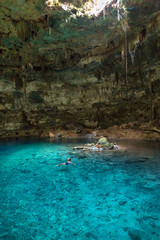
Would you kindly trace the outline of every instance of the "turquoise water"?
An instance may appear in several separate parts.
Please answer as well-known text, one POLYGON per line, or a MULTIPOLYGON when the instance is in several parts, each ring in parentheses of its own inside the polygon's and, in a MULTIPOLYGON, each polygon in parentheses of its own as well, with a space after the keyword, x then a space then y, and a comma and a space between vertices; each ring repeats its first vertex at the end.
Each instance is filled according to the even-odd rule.
POLYGON ((103 152, 98 152, 74 151, 73 146, 79 145, 78 141, 55 142, 30 140, 26 141, 9 141, 4 143, 0 142, 0 239, 9 240, 58 240, 62 239, 90 240, 94 239, 103 240, 160 240, 160 152, 159 143, 126 141, 121 141, 118 143, 126 147, 127 151, 103 152), (72 158, 73 165, 56 167, 56 165, 67 160, 68 156, 72 158))

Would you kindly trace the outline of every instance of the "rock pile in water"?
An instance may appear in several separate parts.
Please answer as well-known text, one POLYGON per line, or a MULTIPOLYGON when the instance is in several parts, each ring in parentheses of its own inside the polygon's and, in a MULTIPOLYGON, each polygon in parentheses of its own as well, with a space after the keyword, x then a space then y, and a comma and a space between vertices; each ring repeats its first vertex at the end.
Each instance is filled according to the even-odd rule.
POLYGON ((116 144, 115 143, 111 143, 106 139, 108 138, 102 137, 101 137, 96 144, 92 143, 84 144, 86 145, 77 146, 72 149, 77 150, 91 150, 95 151, 110 150, 116 150, 121 148, 116 144))

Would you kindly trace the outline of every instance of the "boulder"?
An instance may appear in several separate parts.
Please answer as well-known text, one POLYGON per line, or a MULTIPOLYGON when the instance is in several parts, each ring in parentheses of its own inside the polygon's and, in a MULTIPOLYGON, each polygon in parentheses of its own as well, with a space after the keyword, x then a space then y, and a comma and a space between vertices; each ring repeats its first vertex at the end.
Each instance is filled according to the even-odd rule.
POLYGON ((104 137, 102 137, 96 144, 92 143, 89 143, 85 145, 73 147, 75 148, 72 149, 77 150, 87 150, 98 151, 107 150, 116 149, 120 149, 116 144, 108 142, 108 140, 104 137))
POLYGON ((114 148, 114 144, 109 142, 108 142, 107 138, 103 137, 101 138, 100 138, 96 145, 102 145, 103 148, 112 149, 114 148))

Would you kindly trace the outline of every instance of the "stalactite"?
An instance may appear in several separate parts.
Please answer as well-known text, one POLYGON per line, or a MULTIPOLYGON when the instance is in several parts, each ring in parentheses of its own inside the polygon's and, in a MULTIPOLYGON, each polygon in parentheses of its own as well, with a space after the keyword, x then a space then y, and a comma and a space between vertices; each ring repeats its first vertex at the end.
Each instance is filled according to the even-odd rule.
POLYGON ((134 65, 134 62, 136 49, 129 49, 129 53, 131 57, 132 65, 134 65))
POLYGON ((103 11, 103 17, 105 20, 106 14, 106 8, 104 6, 103 11))
POLYGON ((155 123, 154 122, 156 118, 156 114, 154 102, 154 84, 153 86, 154 82, 154 77, 155 71, 150 71, 149 74, 149 84, 148 88, 149 86, 150 96, 150 119, 151 123, 155 123))
POLYGON ((25 41, 25 40, 27 36, 27 27, 26 22, 22 21, 18 23, 17 30, 17 34, 19 38, 23 41, 25 41))
POLYGON ((127 57, 128 59, 127 52, 127 35, 125 30, 125 61, 126 75, 126 83, 127 81, 128 68, 128 64, 127 57))
POLYGON ((145 28, 140 32, 139 37, 139 41, 141 45, 146 36, 146 28, 145 28))
POLYGON ((49 19, 49 35, 53 34, 52 33, 52 30, 54 26, 54 21, 53 16, 50 16, 49 19))
POLYGON ((152 89, 152 81, 150 77, 150 119, 151 123, 152 123, 154 119, 153 118, 153 102, 152 89))
POLYGON ((25 66, 22 66, 21 71, 21 77, 23 85, 24 101, 26 101, 26 70, 25 66))
POLYGON ((39 28, 34 22, 30 24, 30 30, 32 38, 35 38, 37 35, 39 28))
POLYGON ((121 56, 123 62, 124 59, 124 47, 121 51, 121 56))
POLYGON ((130 57, 131 57, 132 65, 134 65, 135 55, 137 47, 140 43, 139 40, 139 35, 134 35, 136 36, 131 36, 133 37, 129 40, 128 41, 128 46, 130 57))
POLYGON ((124 45, 123 42, 120 46, 121 54, 121 60, 124 61, 124 56, 125 48, 124 50, 124 45))
POLYGON ((52 33, 52 29, 53 28, 49 27, 49 35, 53 34, 52 33))
POLYGON ((119 74, 117 70, 115 73, 115 79, 117 86, 119 82, 119 74))
POLYGON ((17 28, 17 34, 19 38, 23 41, 28 41, 31 37, 35 37, 37 34, 39 28, 38 27, 34 22, 30 22, 22 21, 18 23, 17 28))
POLYGON ((122 27, 125 34, 125 62, 126 76, 125 82, 127 82, 128 68, 128 61, 127 57, 128 59, 127 52, 128 49, 127 44, 127 23, 122 23, 122 27))
POLYGON ((44 57, 42 57, 41 62, 41 72, 44 73, 45 66, 45 62, 44 57))

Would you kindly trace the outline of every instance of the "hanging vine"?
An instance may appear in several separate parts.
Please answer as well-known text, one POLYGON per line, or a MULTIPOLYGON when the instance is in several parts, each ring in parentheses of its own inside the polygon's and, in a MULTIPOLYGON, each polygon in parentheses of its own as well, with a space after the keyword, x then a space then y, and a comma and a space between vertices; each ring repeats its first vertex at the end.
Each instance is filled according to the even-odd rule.
POLYGON ((129 29, 127 18, 127 12, 125 8, 125 7, 120 5, 120 0, 117 0, 117 17, 118 21, 120 21, 122 28, 124 32, 124 38, 125 40, 124 45, 124 49, 123 51, 122 49, 122 54, 124 54, 125 59, 125 83, 127 83, 128 69, 128 48, 127 31, 128 27, 129 29), (124 53, 123 52, 124 50, 124 53))

